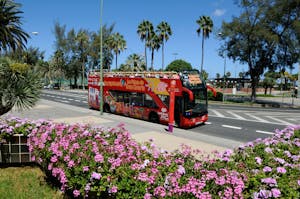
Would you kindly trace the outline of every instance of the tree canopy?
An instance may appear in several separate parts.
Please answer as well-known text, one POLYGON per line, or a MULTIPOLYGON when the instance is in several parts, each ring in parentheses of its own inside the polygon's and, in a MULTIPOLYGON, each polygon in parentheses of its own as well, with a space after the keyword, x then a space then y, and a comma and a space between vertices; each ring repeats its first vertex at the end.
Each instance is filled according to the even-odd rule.
POLYGON ((176 72, 180 71, 185 70, 190 70, 192 69, 192 65, 189 63, 181 59, 177 59, 179 60, 175 60, 172 62, 166 67, 166 71, 178 71, 176 72))
POLYGON ((231 22, 223 22, 220 32, 222 32, 221 37, 225 44, 219 49, 228 57, 243 64, 248 64, 248 72, 251 78, 252 96, 251 94, 252 101, 255 101, 256 95, 256 90, 260 77, 266 69, 275 70, 278 68, 292 68, 293 64, 299 60, 300 52, 300 45, 299 41, 300 35, 300 0, 294 0, 284 1, 280 0, 240 0, 236 2, 243 9, 239 17, 233 17, 231 22))

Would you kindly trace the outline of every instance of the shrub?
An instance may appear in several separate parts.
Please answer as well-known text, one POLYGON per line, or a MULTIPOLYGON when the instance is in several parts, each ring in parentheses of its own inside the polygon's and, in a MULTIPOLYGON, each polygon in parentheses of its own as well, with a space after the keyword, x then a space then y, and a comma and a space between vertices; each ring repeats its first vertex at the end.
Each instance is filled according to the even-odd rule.
MULTIPOLYGON (((275 198, 279 197, 286 198, 299 198, 300 188, 299 154, 300 138, 300 126, 292 126, 281 131, 277 130, 274 136, 263 140, 259 139, 241 146, 234 150, 228 150, 215 156, 205 156, 197 150, 192 150, 189 146, 183 145, 181 150, 171 153, 158 149, 151 140, 141 144, 133 140, 122 124, 115 128, 104 128, 78 124, 74 125, 63 124, 46 121, 31 122, 31 132, 29 136, 29 147, 36 160, 48 175, 52 175, 60 184, 62 190, 67 192, 71 191, 74 197, 90 197, 95 196, 103 198, 237 198, 275 198)), ((9 119, 6 124, 2 121, 0 128, 1 137, 8 128, 10 136, 22 120, 15 119, 15 122, 9 119)), ((25 129, 30 129, 29 124, 25 129)))
POLYGON ((218 101, 222 101, 223 99, 223 93, 218 91, 217 92, 216 97, 214 96, 212 91, 208 91, 207 93, 208 97, 208 100, 218 101))

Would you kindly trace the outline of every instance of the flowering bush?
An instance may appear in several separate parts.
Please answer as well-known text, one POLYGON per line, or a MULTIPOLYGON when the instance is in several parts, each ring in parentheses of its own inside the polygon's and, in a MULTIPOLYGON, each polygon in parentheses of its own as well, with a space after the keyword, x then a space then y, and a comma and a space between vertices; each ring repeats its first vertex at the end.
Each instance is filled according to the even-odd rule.
MULTIPOLYGON (((95 196, 103 198, 238 198, 274 198, 278 197, 299 198, 300 181, 299 176, 299 133, 300 126, 295 126, 276 132, 276 136, 263 140, 257 140, 240 147, 233 151, 227 150, 218 156, 206 156, 197 150, 192 151, 190 147, 184 145, 181 150, 171 153, 161 150, 151 141, 141 144, 132 139, 122 124, 115 128, 106 129, 99 127, 92 127, 88 125, 71 125, 41 121, 33 122, 25 128, 30 130, 28 142, 30 150, 34 156, 35 161, 41 165, 45 172, 56 178, 64 191, 71 191, 74 197, 90 197, 95 196)), ((5 134, 5 129, 10 129, 9 135, 14 132, 16 124, 23 121, 15 118, 2 123, 0 127, 1 134, 5 134)))
POLYGON ((30 120, 26 119, 22 119, 15 117, 10 117, 8 118, 0 119, 0 143, 2 142, 6 142, 6 140, 10 139, 13 135, 17 134, 21 134, 25 136, 29 135, 34 127, 42 125, 42 124, 48 122, 44 120, 39 120, 35 122, 33 122, 30 120))
POLYGON ((221 168, 225 168, 229 170, 235 170, 246 175, 245 187, 243 191, 243 197, 248 198, 300 198, 300 153, 299 149, 300 145, 300 125, 296 126, 290 126, 281 131, 276 129, 275 135, 264 140, 260 139, 255 140, 237 148, 229 154, 228 152, 221 155, 221 158, 216 163, 209 165, 216 169, 221 168))

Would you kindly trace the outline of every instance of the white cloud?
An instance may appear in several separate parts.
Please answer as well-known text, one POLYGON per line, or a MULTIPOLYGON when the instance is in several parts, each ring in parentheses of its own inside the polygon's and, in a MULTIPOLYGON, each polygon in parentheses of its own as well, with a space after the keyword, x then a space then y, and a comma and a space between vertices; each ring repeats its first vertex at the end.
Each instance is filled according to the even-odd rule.
POLYGON ((213 15, 218 17, 224 15, 226 11, 225 9, 216 9, 213 13, 213 15))

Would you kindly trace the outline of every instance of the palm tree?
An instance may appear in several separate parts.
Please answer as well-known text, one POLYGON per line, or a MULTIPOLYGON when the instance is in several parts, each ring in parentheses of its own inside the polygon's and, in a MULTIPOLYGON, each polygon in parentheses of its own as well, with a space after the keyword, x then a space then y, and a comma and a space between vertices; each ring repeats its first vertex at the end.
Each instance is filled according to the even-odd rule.
POLYGON ((150 21, 146 20, 144 20, 138 25, 138 29, 137 32, 141 40, 145 42, 145 54, 144 52, 146 67, 146 71, 147 69, 147 43, 151 40, 153 33, 154 35, 154 30, 153 25, 150 21))
POLYGON ((201 74, 203 70, 204 50, 204 40, 210 37, 209 36, 209 35, 212 31, 213 27, 213 23, 212 19, 208 16, 202 16, 195 22, 199 25, 199 29, 198 27, 197 32, 199 37, 202 31, 202 52, 201 69, 201 74))
POLYGON ((117 32, 117 33, 112 34, 108 39, 108 44, 115 54, 116 56, 116 71, 117 69, 117 57, 119 53, 120 55, 120 52, 126 49, 126 41, 123 36, 122 34, 121 36, 121 34, 117 32))
POLYGON ((154 56, 154 50, 158 50, 160 47, 160 45, 161 41, 159 37, 154 33, 151 39, 147 44, 148 48, 149 47, 151 51, 151 69, 149 70, 153 71, 154 70, 153 66, 154 56))
POLYGON ((24 32, 21 28, 20 25, 22 25, 21 19, 22 18, 18 15, 23 13, 22 11, 18 10, 19 8, 19 4, 14 3, 13 1, 1 0, 0 3, 0 25, 1 23, 0 30, 0 51, 3 50, 11 49, 14 51, 19 48, 25 48, 25 44, 27 43, 27 39, 30 37, 28 33, 24 32))
POLYGON ((20 110, 29 108, 34 106, 37 101, 38 101, 41 90, 42 85, 40 80, 39 73, 36 71, 32 70, 30 66, 26 64, 23 64, 11 61, 8 57, 2 57, 0 60, 0 115, 4 114, 11 110, 14 106, 20 110))
POLYGON ((162 47, 162 70, 164 70, 164 45, 165 41, 167 41, 172 34, 172 31, 168 23, 163 21, 164 22, 161 22, 157 27, 157 29, 156 33, 157 31, 159 38, 160 36, 162 47))
POLYGON ((143 59, 140 55, 134 53, 134 54, 129 55, 126 61, 126 65, 128 65, 130 69, 130 70, 135 71, 144 71, 145 69, 145 63, 143 59))

